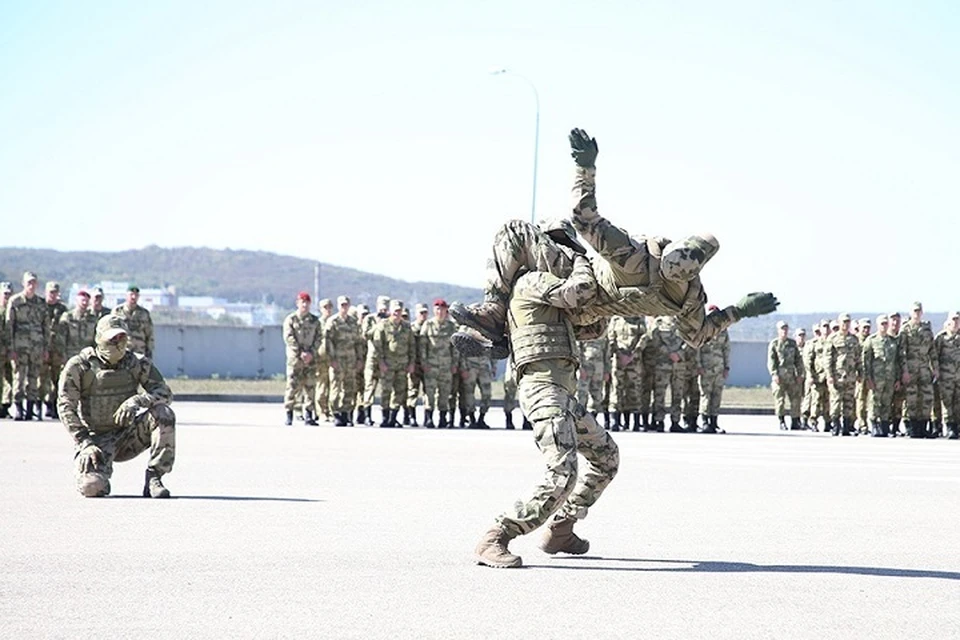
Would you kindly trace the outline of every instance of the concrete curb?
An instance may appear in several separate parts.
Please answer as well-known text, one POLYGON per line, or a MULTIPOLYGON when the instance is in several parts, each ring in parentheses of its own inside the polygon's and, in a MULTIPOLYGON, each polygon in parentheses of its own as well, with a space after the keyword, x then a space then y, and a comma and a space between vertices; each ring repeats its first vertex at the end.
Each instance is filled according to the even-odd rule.
MULTIPOLYGON (((251 394, 175 394, 174 401, 189 402, 243 403, 258 403, 283 404, 283 397, 279 395, 251 394)), ((720 415, 774 415, 773 409, 757 407, 724 407, 720 409, 720 415)), ((495 400, 490 403, 492 408, 502 408, 503 404, 501 400, 495 400)))

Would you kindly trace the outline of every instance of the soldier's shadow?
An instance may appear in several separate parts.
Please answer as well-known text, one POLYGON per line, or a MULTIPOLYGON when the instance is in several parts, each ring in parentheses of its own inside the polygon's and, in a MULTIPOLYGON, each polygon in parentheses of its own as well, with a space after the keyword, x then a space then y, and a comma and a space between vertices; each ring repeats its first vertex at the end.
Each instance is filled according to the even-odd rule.
MULTIPOLYGON (((325 500, 319 499, 289 497, 253 496, 204 495, 177 495, 169 497, 169 500, 195 500, 218 501, 253 501, 276 502, 311 503, 318 503, 325 502, 325 500)), ((113 495, 108 499, 137 499, 148 500, 137 493, 128 495, 113 495)))
POLYGON ((838 574, 904 578, 928 578, 950 580, 960 580, 960 572, 933 570, 833 565, 768 565, 740 562, 640 558, 611 558, 599 556, 566 556, 556 558, 556 562, 525 566, 531 568, 602 571, 678 572, 723 573, 789 573, 838 574))

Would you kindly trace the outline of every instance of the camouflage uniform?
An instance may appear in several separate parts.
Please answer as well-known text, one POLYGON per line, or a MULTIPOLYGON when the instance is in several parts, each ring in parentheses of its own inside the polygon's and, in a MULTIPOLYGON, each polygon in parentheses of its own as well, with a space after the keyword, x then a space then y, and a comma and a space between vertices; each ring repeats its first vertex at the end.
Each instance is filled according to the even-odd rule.
POLYGON ((356 373, 359 368, 362 341, 356 319, 351 315, 342 316, 338 313, 330 316, 324 325, 325 352, 328 357, 330 385, 330 395, 329 406, 337 426, 353 425, 353 409, 357 393, 356 388, 357 377, 356 373))
MULTIPOLYGON (((864 380, 859 380, 856 385, 855 397, 856 417, 858 430, 862 433, 867 433, 870 422, 869 417, 869 390, 864 380)), ((858 323, 858 329, 855 335, 858 339, 862 353, 864 344, 869 337, 871 328, 869 319, 861 319, 858 323)))
POLYGON ((728 331, 724 330, 715 336, 701 347, 698 352, 698 368, 701 372, 699 381, 700 389, 700 410, 703 420, 702 430, 706 432, 714 432, 718 430, 717 419, 721 405, 722 397, 725 381, 730 369, 730 343, 728 331))
POLYGON ((874 436, 888 436, 891 422, 892 401, 894 390, 899 384, 898 342, 895 337, 878 333, 868 337, 863 343, 862 352, 864 383, 870 392, 870 407, 869 418, 874 436))
POLYGON ((431 428, 434 424, 433 417, 434 408, 439 409, 439 421, 436 425, 443 429, 452 425, 452 416, 448 417, 450 410, 449 398, 452 392, 453 375, 458 359, 458 355, 449 339, 456 330, 456 325, 449 317, 441 321, 436 316, 425 321, 420 329, 419 350, 419 359, 424 371, 425 405, 424 425, 431 428))
POLYGON ((785 401, 789 399, 790 406, 791 430, 798 430, 802 427, 800 421, 803 375, 803 368, 800 351, 794 339, 787 337, 782 339, 778 337, 769 343, 767 353, 767 367, 772 379, 771 383, 775 404, 775 413, 781 425, 785 429, 785 401))
POLYGON ((854 334, 838 332, 831 335, 828 341, 827 362, 828 381, 830 386, 831 417, 833 421, 833 434, 838 435, 849 435, 854 428, 855 405, 855 386, 858 379, 862 378, 862 350, 858 339, 854 334))
POLYGON ((949 327, 938 334, 935 339, 935 346, 939 371, 939 379, 943 412, 943 419, 947 426, 949 437, 955 440, 958 436, 958 422, 960 422, 960 334, 951 330, 953 326, 949 327))
POLYGON ((806 352, 806 359, 804 370, 811 394, 810 407, 811 424, 814 430, 820 417, 824 419, 825 431, 830 423, 829 392, 827 381, 826 356, 829 336, 822 334, 809 342, 809 347, 806 352))
POLYGON ((129 329, 130 349, 136 353, 152 358, 155 349, 154 330, 152 319, 148 310, 136 303, 132 308, 125 303, 114 308, 112 313, 124 320, 129 329))
MULTIPOLYGON (((388 318, 389 314, 386 309, 389 305, 389 298, 380 295, 377 300, 378 310, 377 315, 368 315, 361 325, 361 335, 366 343, 366 356, 364 368, 363 398, 361 405, 366 410, 366 424, 372 424, 372 409, 375 399, 378 385, 380 381, 380 366, 375 354, 374 342, 379 323, 388 318)), ((386 390, 382 390, 382 394, 386 394, 386 390)))
MULTIPOLYGON (((68 311, 66 305, 58 299, 54 302, 45 301, 45 318, 48 340, 46 347, 47 356, 40 367, 39 393, 46 407, 46 417, 56 418, 57 386, 59 376, 65 361, 64 354, 57 338, 57 328, 60 317, 68 311)), ((55 291, 59 294, 60 287, 58 283, 48 282, 46 288, 48 294, 55 291)))
POLYGON ((282 329, 286 355, 286 385, 284 399, 284 408, 289 414, 293 412, 298 400, 302 397, 306 398, 306 407, 313 408, 316 383, 316 354, 321 332, 318 317, 309 311, 302 316, 296 311, 291 313, 285 318, 282 329), (314 357, 309 364, 304 362, 301 357, 305 353, 314 357))
POLYGON ((911 320, 903 325, 900 332, 899 359, 901 366, 901 375, 904 379, 905 395, 905 411, 908 422, 907 430, 910 437, 925 437, 927 428, 927 423, 930 418, 933 400, 932 383, 938 372, 938 363, 932 330, 928 320, 916 323, 911 320))
POLYGON ((570 279, 564 282, 547 273, 533 273, 522 276, 517 282, 510 299, 509 332, 512 352, 516 358, 521 408, 532 422, 537 445, 547 465, 546 475, 528 499, 518 501, 497 519, 497 526, 510 538, 531 532, 546 522, 555 511, 557 520, 575 521, 583 518, 618 471, 619 457, 617 445, 575 399, 577 366, 573 328, 564 310, 572 308, 590 298, 594 285, 586 260, 580 260, 570 279), (578 477, 578 451, 586 459, 587 469, 578 477))
POLYGON ((98 318, 90 309, 81 312, 79 308, 74 309, 62 314, 57 325, 56 336, 58 348, 66 360, 78 354, 83 348, 94 345, 94 340, 98 318))
POLYGON ((599 413, 606 414, 607 408, 604 393, 605 383, 611 379, 611 364, 608 339, 604 337, 593 340, 578 342, 580 364, 577 398, 595 417, 599 413))
POLYGON ((681 393, 678 385, 680 377, 677 370, 683 366, 681 362, 681 350, 684 343, 679 334, 673 318, 666 316, 658 318, 650 336, 656 350, 656 360, 654 378, 654 420, 653 429, 660 432, 665 430, 664 420, 667 409, 666 404, 666 391, 670 387, 671 399, 670 409, 671 419, 671 431, 676 432, 683 431, 680 423, 681 393))
MULTIPOLYGON (((372 356, 379 366, 382 383, 381 410, 382 414, 381 427, 402 426, 397 420, 397 415, 401 406, 405 403, 407 395, 407 379, 408 369, 412 369, 415 359, 415 344, 410 324, 400 318, 390 317, 379 321, 374 333, 372 356)), ((391 310, 402 310, 402 302, 394 299, 391 303, 391 310)))
POLYGON ((681 361, 675 370, 679 376, 675 388, 679 389, 679 397, 681 401, 681 413, 685 430, 691 432, 698 429, 697 416, 700 402, 698 361, 699 357, 698 349, 683 343, 681 347, 681 361))
MULTIPOLYGON (((903 412, 905 400, 905 386, 901 380, 900 384, 895 386, 891 401, 890 417, 891 421, 890 435, 894 436, 901 435, 900 426, 903 416, 903 412)), ((900 369, 898 372, 898 379, 902 376, 903 364, 900 360, 900 347, 901 339, 899 319, 899 313, 894 313, 889 315, 890 321, 890 328, 888 334, 896 340, 898 351, 898 365, 900 369)))
POLYGON ((477 356, 467 357, 461 355, 458 366, 460 378, 458 387, 459 391, 459 404, 461 415, 461 425, 473 428, 487 428, 485 416, 489 409, 492 395, 492 377, 491 362, 488 356, 477 356), (476 398, 475 391, 478 387, 480 392, 480 402, 479 415, 476 414, 476 398))
MULTIPOLYGON (((333 316, 332 309, 332 300, 324 298, 319 301, 318 306, 321 311, 318 317, 320 335, 318 339, 318 349, 315 355, 316 367, 315 410, 317 417, 323 417, 324 421, 329 421, 331 414, 331 405, 330 400, 332 380, 331 382, 330 359, 327 350, 327 342, 325 338, 325 328, 329 319, 333 316)), ((351 402, 351 414, 352 412, 352 400, 351 402)))
MULTIPOLYGON (((175 415, 169 405, 172 399, 172 393, 158 370, 147 357, 128 351, 114 365, 102 356, 98 347, 86 347, 67 361, 59 382, 58 409, 60 419, 75 443, 76 479, 78 490, 85 496, 109 495, 114 461, 121 462, 132 459, 149 448, 147 476, 158 478, 171 471, 175 460, 175 415), (93 469, 85 466, 93 446, 102 452, 102 463, 93 469), (118 417, 118 409, 133 407, 128 417, 118 417)), ((99 334, 105 325, 116 318, 108 318, 96 327, 99 334)))
MULTIPOLYGON (((506 422, 506 429, 514 430, 513 416, 513 412, 519 405, 517 398, 517 384, 516 373, 512 357, 508 357, 505 368, 503 383, 503 404, 506 422)), ((533 429, 526 417, 523 417, 523 429, 533 429)))
POLYGON ((7 303, 12 293, 12 288, 9 282, 1 282, 0 287, 0 418, 10 417, 9 410, 13 403, 12 392, 12 368, 8 353, 9 346, 8 342, 9 338, 6 325, 6 313, 7 303))
POLYGON ((6 321, 8 356, 12 359, 14 400, 17 406, 18 418, 23 419, 29 416, 40 418, 39 393, 39 378, 45 350, 49 343, 48 326, 46 322, 46 304, 38 294, 28 298, 23 291, 12 296, 7 305, 6 321), (23 401, 27 401, 27 411, 23 411, 23 401))
POLYGON ((641 427, 640 412, 640 398, 641 384, 644 372, 642 354, 648 340, 643 318, 615 316, 611 321, 607 331, 608 349, 607 365, 611 371, 610 402, 614 410, 614 414, 611 427, 612 431, 619 431, 621 427, 626 430, 630 428, 633 416, 633 431, 639 431, 641 427))
POLYGON ((424 304, 416 304, 417 319, 410 324, 413 334, 415 354, 414 371, 408 375, 408 387, 406 403, 404 409, 404 415, 403 424, 417 426, 416 409, 420 396, 424 389, 424 378, 422 362, 420 358, 420 340, 421 330, 426 321, 426 316, 421 317, 421 313, 427 310, 424 304))

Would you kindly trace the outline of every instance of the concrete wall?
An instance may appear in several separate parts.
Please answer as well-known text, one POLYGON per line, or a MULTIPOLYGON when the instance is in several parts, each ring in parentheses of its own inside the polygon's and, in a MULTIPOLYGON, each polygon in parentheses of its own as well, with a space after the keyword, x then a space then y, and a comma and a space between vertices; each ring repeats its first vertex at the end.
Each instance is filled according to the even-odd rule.
MULTIPOLYGON (((172 377, 183 375, 193 378, 221 377, 244 378, 270 377, 285 373, 285 356, 280 326, 253 327, 185 326, 159 325, 156 329, 156 347, 155 362, 165 376, 172 377)), ((748 386, 769 385, 769 379, 766 369, 766 342, 733 342, 731 346, 731 372, 727 384, 731 386, 748 386)))

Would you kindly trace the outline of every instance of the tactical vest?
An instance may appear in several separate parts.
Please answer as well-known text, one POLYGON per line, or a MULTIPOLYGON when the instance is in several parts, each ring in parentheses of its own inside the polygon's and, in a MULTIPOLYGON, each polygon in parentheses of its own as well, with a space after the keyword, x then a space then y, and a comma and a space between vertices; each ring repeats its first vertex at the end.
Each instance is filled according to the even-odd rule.
POLYGON ((541 323, 511 328, 510 338, 514 362, 517 369, 532 362, 559 358, 567 359, 579 364, 579 359, 577 355, 576 341, 571 323, 541 323))
POLYGON ((121 427, 114 422, 113 415, 123 402, 138 392, 139 386, 135 369, 137 362, 136 356, 129 352, 123 358, 116 368, 109 368, 96 356, 94 347, 87 347, 81 351, 80 356, 83 362, 81 382, 82 397, 80 405, 80 413, 83 420, 91 431, 98 432, 112 431, 121 427))

